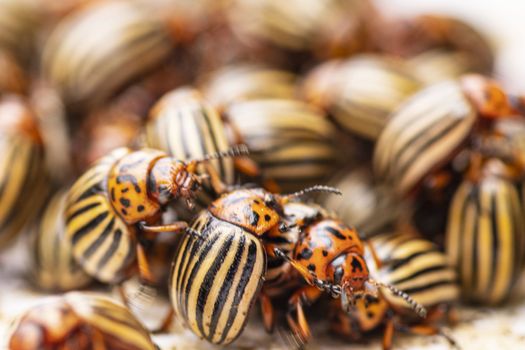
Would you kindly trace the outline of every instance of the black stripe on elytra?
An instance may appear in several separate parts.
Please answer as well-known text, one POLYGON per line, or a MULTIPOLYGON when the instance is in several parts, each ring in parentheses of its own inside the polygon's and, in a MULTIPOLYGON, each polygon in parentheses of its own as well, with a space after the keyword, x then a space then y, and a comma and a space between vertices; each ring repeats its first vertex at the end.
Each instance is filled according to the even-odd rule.
POLYGON ((409 275, 402 278, 395 280, 389 282, 394 285, 403 283, 411 280, 423 275, 434 272, 446 270, 450 268, 447 264, 438 264, 422 269, 420 269, 413 273, 409 275))
MULTIPOLYGON (((396 166, 397 169, 395 175, 396 177, 400 177, 407 173, 409 167, 416 162, 417 159, 428 156, 425 151, 429 149, 433 145, 443 137, 448 134, 465 120, 454 118, 452 122, 439 133, 420 144, 418 150, 414 153, 414 157, 410 159, 403 164, 400 160, 406 152, 410 150, 418 144, 414 142, 421 137, 425 137, 426 133, 422 132, 418 133, 413 137, 413 141, 407 141, 400 151, 396 153, 396 156, 392 164, 401 164, 401 166, 396 166)), ((443 120, 439 119, 428 126, 426 130, 431 130, 435 128, 437 124, 443 123, 443 120)))
POLYGON ((324 226, 323 228, 334 236, 341 240, 346 240, 346 238, 340 231, 333 228, 329 226, 324 226))
MULTIPOLYGON (((256 243, 252 241, 248 249, 248 253, 243 270, 228 317, 226 324, 221 337, 218 344, 221 344, 226 338, 233 324, 233 322, 238 313, 238 308, 242 299, 245 295, 245 290, 252 276, 253 271, 256 263, 257 255, 257 247, 256 243)), ((246 321, 247 316, 243 315, 246 321)))
POLYGON ((123 182, 127 182, 131 183, 134 187, 134 188, 137 193, 141 193, 141 189, 135 176, 128 174, 124 174, 122 175, 118 175, 116 179, 118 184, 125 183, 123 182))
POLYGON ((73 245, 78 243, 81 239, 82 238, 91 231, 95 229, 109 214, 109 212, 108 211, 104 211, 95 217, 83 226, 74 232, 72 239, 72 243, 73 245))
POLYGON ((211 340, 215 333, 218 325, 218 321, 227 300, 229 294, 236 274, 242 261, 242 256, 245 250, 246 241, 246 237, 243 233, 240 238, 238 247, 232 263, 227 273, 226 277, 219 293, 216 300, 215 300, 210 327, 209 338, 211 340))
MULTIPOLYGON (((491 211, 490 215, 492 235, 493 241, 492 252, 491 271, 485 272, 489 274, 489 282, 487 286, 487 293, 494 286, 495 281, 498 262, 500 258, 500 243, 499 239, 501 234, 508 234, 508 232, 503 232, 500 228, 498 221, 498 217, 504 214, 498 205, 496 198, 496 193, 492 193, 490 199, 491 211)), ((511 230, 515 228, 512 226, 511 230)))
MULTIPOLYGON (((201 113, 204 117, 205 125, 208 130, 206 139, 207 138, 212 143, 214 152, 215 151, 219 151, 219 147, 217 141, 216 134, 212 131, 214 131, 213 127, 211 124, 210 117, 204 108, 201 107, 201 113)), ((219 167, 219 173, 221 178, 224 178, 226 174, 224 167, 224 164, 222 159, 218 159, 219 167)), ((201 137, 201 142, 203 149, 206 149, 204 143, 204 141, 201 137)))
POLYGON ((74 212, 70 215, 68 216, 66 220, 66 224, 67 224, 73 220, 73 219, 82 214, 90 210, 99 206, 100 206, 101 203, 100 202, 96 202, 91 204, 90 204, 83 207, 74 212))
POLYGON ((438 252, 438 250, 433 248, 428 250, 422 251, 417 251, 405 257, 391 260, 386 267, 388 268, 388 271, 394 271, 401 268, 409 263, 413 260, 419 257, 427 254, 433 252, 438 252))
MULTIPOLYGON (((186 280, 187 274, 189 273, 188 268, 189 264, 193 261, 192 258, 195 257, 197 251, 201 246, 201 240, 197 239, 190 235, 186 235, 186 239, 188 242, 184 250, 176 253, 179 254, 184 254, 184 256, 179 267, 178 273, 177 286, 179 303, 182 309, 183 284, 186 280)), ((208 239, 211 229, 210 224, 213 219, 208 215, 201 221, 202 216, 198 218, 196 222, 193 224, 193 228, 197 229, 205 239, 208 239), (200 225, 203 220, 204 224, 200 225)))
POLYGON ((478 286, 477 284, 479 272, 484 273, 491 273, 488 271, 479 271, 478 260, 479 253, 478 246, 478 238, 479 240, 478 227, 482 209, 480 196, 478 187, 475 187, 476 191, 476 196, 474 200, 475 201, 476 209, 475 214, 473 220, 473 238, 470 244, 472 251, 472 259, 470 265, 471 269, 470 272, 472 280, 470 288, 473 288, 477 290, 478 286))
MULTIPOLYGON (((213 236, 201 241, 204 245, 198 256, 193 252, 198 249, 192 249, 192 259, 198 259, 193 268, 187 279, 183 279, 186 281, 183 292, 185 297, 185 306, 184 308, 187 312, 189 301, 189 294, 191 289, 194 288, 195 278, 196 274, 199 272, 202 265, 205 260, 208 259, 208 255, 218 240, 220 236, 218 233, 213 236)), ((196 248, 200 245, 196 243, 194 248, 196 248)))
MULTIPOLYGON (((123 233, 121 229, 120 228, 116 230, 115 231, 113 235, 113 239, 110 246, 99 261, 97 265, 98 269, 102 269, 114 255, 117 250, 119 245, 121 241, 121 238, 123 233)), ((117 269, 120 270, 126 266, 121 266, 117 269)))
MULTIPOLYGON (((213 333, 205 334, 203 322, 203 314, 207 301, 208 297, 216 276, 223 264, 226 256, 232 245, 235 235, 229 235, 225 237, 223 242, 222 240, 222 245, 218 252, 218 254, 215 258, 209 269, 206 273, 199 287, 199 291, 197 299, 196 318, 197 325, 201 333, 205 335, 210 341, 213 336, 213 333)), ((220 281, 220 283, 224 283, 224 281, 220 281)))
POLYGON ((86 259, 92 256, 102 244, 105 240, 106 238, 113 229, 114 224, 115 220, 114 216, 106 226, 102 232, 94 241, 84 252, 82 255, 86 259))
POLYGON ((430 290, 434 288, 439 287, 450 285, 454 286, 456 285, 456 281, 444 280, 440 280, 442 281, 437 281, 429 284, 425 284, 421 286, 404 289, 403 288, 403 292, 407 293, 408 295, 412 295, 417 293, 427 291, 425 290, 430 290))

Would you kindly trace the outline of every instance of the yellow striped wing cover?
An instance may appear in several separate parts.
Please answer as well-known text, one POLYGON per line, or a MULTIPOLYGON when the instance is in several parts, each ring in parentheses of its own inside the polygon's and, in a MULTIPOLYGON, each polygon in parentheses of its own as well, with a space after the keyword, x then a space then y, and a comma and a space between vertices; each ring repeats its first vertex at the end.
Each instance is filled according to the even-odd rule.
POLYGON ((204 210, 192 226, 204 236, 201 240, 186 234, 175 256, 171 278, 171 298, 177 317, 198 336, 216 344, 226 345, 235 340, 241 333, 247 320, 251 307, 256 299, 265 274, 266 257, 262 244, 257 237, 236 226, 217 219, 204 210))

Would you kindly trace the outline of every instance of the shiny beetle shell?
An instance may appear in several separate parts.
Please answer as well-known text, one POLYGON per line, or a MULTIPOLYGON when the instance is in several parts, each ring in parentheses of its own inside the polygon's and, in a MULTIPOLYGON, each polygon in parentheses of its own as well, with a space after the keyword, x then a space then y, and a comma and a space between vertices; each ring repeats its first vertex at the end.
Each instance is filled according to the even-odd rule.
POLYGON ((232 105, 226 114, 238 128, 250 150, 250 155, 259 165, 264 177, 274 179, 283 190, 292 191, 320 182, 328 174, 336 169, 340 153, 336 145, 337 129, 318 111, 301 102, 292 100, 269 99, 243 102, 232 105))
POLYGON ((120 1, 101 3, 90 6, 62 20, 51 35, 45 46, 43 58, 43 67, 45 75, 60 92, 67 106, 73 109, 85 112, 82 108, 89 108, 104 102, 133 80, 153 70, 167 59, 173 47, 163 26, 151 16, 148 16, 148 10, 144 6, 120 1))
POLYGON ((0 100, 0 244, 0 248, 5 247, 37 213, 45 196, 46 186, 48 180, 45 169, 44 148, 34 115, 25 101, 9 94, 0 100))
POLYGON ((449 210, 448 225, 446 235, 446 249, 448 257, 457 269, 464 298, 476 303, 491 304, 498 304, 505 300, 510 294, 516 281, 522 272, 524 258, 525 230, 522 205, 518 191, 512 182, 492 175, 485 175, 477 184, 466 179, 458 189, 454 196, 449 210))
POLYGON ((72 292, 59 297, 54 297, 42 304, 34 307, 20 316, 13 328, 9 343, 9 350, 38 350, 43 349, 70 350, 87 350, 91 349, 108 350, 154 350, 158 349, 152 340, 147 330, 133 315, 128 309, 106 297, 100 296, 95 294, 72 292))
POLYGON ((376 146, 373 161, 375 175, 381 180, 391 185, 398 194, 405 195, 415 188, 430 172, 450 160, 454 153, 468 137, 477 118, 476 112, 465 96, 459 84, 454 81, 445 81, 428 87, 409 98, 391 117, 389 122, 379 137, 376 146))
MULTIPOLYGON (((379 259, 384 265, 377 270, 369 250, 365 256, 369 263, 371 275, 385 283, 390 284, 410 295, 415 301, 428 308, 444 304, 452 304, 458 301, 460 292, 456 273, 452 265, 450 265, 446 255, 441 252, 432 242, 404 233, 387 233, 371 238, 370 243, 374 248, 379 259)), ((389 290, 381 289, 389 303, 398 311, 412 314, 406 303, 392 295, 389 290)))
POLYGON ((215 72, 203 83, 202 88, 203 93, 208 101, 220 111, 227 109, 231 104, 246 100, 276 98, 285 99, 294 97, 295 93, 295 76, 287 71, 272 69, 261 65, 247 64, 224 67, 215 72))
POLYGON ((65 231, 65 225, 64 210, 67 191, 63 190, 57 192, 49 201, 43 213, 37 222, 33 250, 34 268, 31 275, 32 279, 37 285, 40 288, 51 291, 65 291, 75 289, 79 289, 88 285, 92 280, 77 263, 73 256, 71 242, 63 238, 65 231))
POLYGON ((245 229, 217 218, 204 210, 195 221, 192 227, 202 234, 200 239, 190 235, 185 236, 175 256, 172 270, 170 287, 172 303, 178 318, 197 335, 215 344, 226 345, 232 342, 239 336, 245 325, 251 308, 257 297, 263 282, 266 264, 266 257, 262 243, 255 235, 245 229))
POLYGON ((296 0, 284 2, 276 0, 271 0, 262 2, 249 0, 235 0, 232 5, 228 15, 231 27, 241 40, 251 44, 255 42, 262 44, 270 44, 281 49, 293 51, 305 51, 310 50, 317 55, 325 56, 348 55, 360 50, 366 45, 366 31, 364 17, 370 13, 372 9, 368 2, 359 0, 348 1, 330 0, 321 2, 313 0, 296 0))
POLYGON ((414 93, 421 87, 421 83, 411 72, 408 66, 402 61, 370 55, 365 55, 342 61, 329 61, 320 65, 309 74, 303 83, 302 94, 306 100, 311 102, 326 110, 331 116, 345 131, 373 140, 377 138, 387 122, 389 116, 406 98, 414 93))
MULTIPOLYGON (((198 91, 190 88, 179 88, 163 96, 154 106, 150 112, 149 119, 146 128, 146 141, 148 146, 162 150, 174 158, 184 160, 199 159, 206 155, 228 150, 231 145, 227 138, 225 126, 215 109, 206 102, 198 91)), ((235 170, 232 158, 223 157, 209 162, 215 168, 221 180, 226 184, 231 185, 235 183, 235 170)), ((205 184, 204 189, 213 199, 214 193, 210 184, 205 184)), ((198 173, 205 173, 204 165, 199 165, 198 173)), ((209 203, 210 199, 202 199, 209 203)))
POLYGON ((66 237, 72 243, 73 255, 87 273, 104 282, 118 282, 125 277, 127 271, 135 257, 135 249, 136 241, 134 229, 128 225, 114 210, 106 194, 106 186, 107 176, 116 161, 131 152, 128 148, 120 148, 103 157, 77 180, 70 190, 67 199, 65 212, 66 218, 66 237))
POLYGON ((330 185, 341 190, 342 196, 333 196, 323 195, 321 202, 326 209, 333 211, 345 222, 350 222, 357 228, 363 238, 369 237, 395 224, 400 215, 406 206, 398 201, 388 188, 375 183, 371 169, 367 167, 362 167, 355 170, 338 174, 330 181, 330 185))

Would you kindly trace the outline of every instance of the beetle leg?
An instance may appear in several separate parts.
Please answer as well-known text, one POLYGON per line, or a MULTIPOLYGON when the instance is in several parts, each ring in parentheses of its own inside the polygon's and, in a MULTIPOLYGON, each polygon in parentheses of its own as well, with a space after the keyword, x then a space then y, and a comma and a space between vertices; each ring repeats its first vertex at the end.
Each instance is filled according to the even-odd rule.
POLYGON ((229 190, 228 186, 223 182, 222 181, 214 166, 209 162, 208 162, 203 163, 203 164, 209 177, 213 190, 218 194, 222 194, 228 192, 229 190))
POLYGON ((389 316, 386 321, 383 338, 382 344, 383 348, 383 350, 390 350, 392 346, 393 339, 394 333, 394 320, 392 316, 389 316))
POLYGON ((143 223, 142 222, 138 224, 140 230, 143 231, 150 233, 174 232, 178 232, 180 231, 187 230, 188 229, 188 225, 186 222, 182 221, 178 221, 167 225, 163 225, 149 226, 143 223))
POLYGON ((173 322, 173 321, 175 314, 174 308, 171 305, 166 316, 159 327, 151 332, 152 333, 154 334, 159 333, 164 333, 169 331, 173 322))
POLYGON ((130 308, 130 305, 129 300, 122 284, 120 284, 117 286, 117 290, 119 294, 121 299, 122 299, 122 302, 126 307, 130 308))
POLYGON ((152 273, 151 272, 144 248, 141 244, 137 244, 137 257, 138 261, 139 273, 140 278, 147 282, 152 283, 156 282, 155 281, 155 280, 152 273))
POLYGON ((451 346, 455 348, 459 348, 457 342, 449 335, 445 333, 438 327, 430 325, 415 325, 411 326, 399 326, 398 328, 399 330, 410 334, 427 336, 430 335, 439 335, 443 337, 448 341, 451 346))
POLYGON ((274 309, 270 298, 263 290, 260 294, 260 298, 261 312, 263 317, 263 321, 265 328, 268 333, 273 333, 275 322, 274 309))
POLYGON ((289 325, 294 335, 305 342, 307 342, 311 337, 311 333, 303 308, 303 304, 309 305, 316 301, 321 296, 321 291, 313 286, 306 286, 293 293, 289 300, 287 319, 289 325))

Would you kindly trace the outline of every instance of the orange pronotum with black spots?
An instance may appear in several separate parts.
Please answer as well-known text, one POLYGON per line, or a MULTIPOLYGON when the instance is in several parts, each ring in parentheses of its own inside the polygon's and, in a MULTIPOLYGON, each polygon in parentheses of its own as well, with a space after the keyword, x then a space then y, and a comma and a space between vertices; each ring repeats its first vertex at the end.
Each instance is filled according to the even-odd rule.
POLYGON ((67 236, 72 242, 74 256, 87 272, 101 281, 115 283, 120 281, 128 275, 133 261, 137 256, 142 277, 151 281, 142 247, 137 236, 145 232, 164 232, 179 231, 188 227, 184 221, 162 226, 146 226, 159 224, 162 210, 168 203, 178 198, 185 198, 190 204, 200 186, 201 178, 194 173, 198 161, 182 162, 170 157, 160 151, 149 149, 143 149, 133 152, 129 149, 121 148, 104 157, 78 179, 69 192, 66 208, 67 236))

